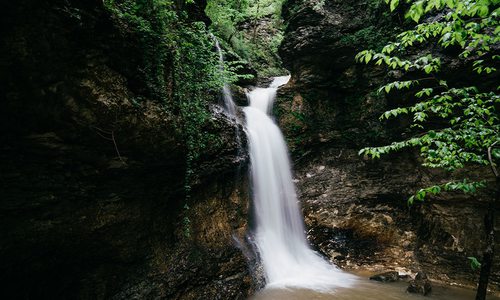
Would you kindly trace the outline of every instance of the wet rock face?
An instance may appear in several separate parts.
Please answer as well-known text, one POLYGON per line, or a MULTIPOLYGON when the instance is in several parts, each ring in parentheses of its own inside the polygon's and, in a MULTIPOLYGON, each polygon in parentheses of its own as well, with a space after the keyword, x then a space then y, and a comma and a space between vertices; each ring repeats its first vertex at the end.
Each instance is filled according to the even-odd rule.
POLYGON ((390 162, 380 162, 364 161, 358 157, 355 149, 325 149, 318 153, 312 153, 296 163, 296 179, 299 196, 302 201, 309 238, 319 251, 332 259, 337 265, 352 269, 366 269, 376 272, 392 269, 408 272, 416 266, 414 248, 417 238, 412 227, 412 216, 405 204, 405 194, 411 190, 422 175, 414 172, 416 162, 404 161, 401 157, 390 162), (399 162, 394 170, 394 162, 399 162), (387 182, 393 183, 387 186, 387 182))
MULTIPOLYGON (((483 219, 486 208, 485 201, 493 196, 490 190, 476 196, 448 193, 408 209, 406 202, 409 196, 419 188, 442 182, 451 175, 419 167, 418 159, 411 153, 397 153, 376 161, 366 160, 356 153, 365 146, 381 145, 405 138, 403 130, 406 121, 402 119, 384 123, 377 120, 382 112, 397 105, 406 95, 387 98, 375 92, 378 86, 397 75, 381 69, 355 64, 354 58, 358 50, 377 47, 389 39, 395 27, 401 26, 397 16, 384 13, 387 8, 372 1, 326 1, 320 6, 316 1, 292 0, 285 3, 283 14, 288 25, 280 51, 284 64, 291 72, 292 78, 288 85, 280 89, 274 112, 291 148, 295 163, 297 189, 302 203, 310 241, 318 250, 340 266, 349 269, 360 269, 380 272, 393 269, 402 273, 413 274, 423 269, 431 279, 474 286, 478 274, 471 270, 467 260, 468 256, 482 257, 483 219)), ((500 280, 498 259, 492 277, 492 288, 500 280)), ((466 170, 468 175, 473 176, 486 170, 466 170)), ((461 174, 452 174, 459 179, 461 174)))
MULTIPOLYGON (((295 177, 299 198, 302 202, 309 240, 317 250, 342 268, 376 273, 391 270, 412 276, 423 269, 431 279, 449 283, 455 283, 472 286, 477 278, 477 273, 471 271, 467 256, 481 257, 482 245, 483 216, 487 208, 486 200, 487 195, 480 195, 476 198, 459 194, 449 194, 409 208, 406 203, 409 194, 422 185, 429 185, 443 176, 417 167, 418 163, 409 156, 397 155, 377 161, 364 160, 357 155, 357 149, 323 147, 300 158, 295 163, 295 177)), ((496 266, 492 276, 492 285, 498 282, 498 270, 496 266)))
POLYGON ((211 107, 212 118, 206 129, 221 141, 205 148, 201 162, 196 166, 192 198, 186 203, 184 192, 185 151, 174 116, 144 94, 145 85, 137 74, 137 65, 140 60, 134 38, 116 28, 100 1, 24 1, 6 3, 1 19, 0 51, 6 54, 0 66, 2 105, 0 112, 0 189, 2 194, 0 204, 0 297, 6 299, 20 298, 33 299, 244 299, 253 288, 244 257, 236 246, 235 237, 240 238, 245 230, 248 198, 245 164, 247 160, 245 138, 242 134, 239 145, 234 135, 243 128, 225 116, 217 106, 211 107), (185 220, 189 220, 190 236, 186 236, 185 220))
POLYGON ((287 1, 283 9, 283 15, 287 24, 284 41, 280 48, 280 54, 286 67, 291 70, 294 77, 299 83, 314 83, 326 88, 334 84, 339 73, 352 66, 353 61, 352 52, 358 50, 362 47, 381 44, 388 38, 383 30, 387 28, 389 16, 385 14, 384 7, 376 1, 358 0, 348 2, 339 0, 321 2, 298 0, 287 1), (331 55, 334 48, 336 55, 331 55))
POLYGON ((282 89, 275 109, 292 149, 303 149, 315 143, 333 142, 348 145, 356 144, 361 145, 371 141, 387 138, 387 133, 378 120, 378 116, 387 105, 388 100, 374 91, 385 80, 386 72, 382 69, 368 67, 355 63, 354 58, 357 52, 365 48, 377 47, 389 39, 395 24, 390 16, 385 13, 385 7, 376 1, 357 0, 353 1, 324 1, 323 6, 311 1, 287 1, 283 10, 287 26, 283 43, 280 48, 280 54, 286 67, 293 74, 290 83, 282 89))

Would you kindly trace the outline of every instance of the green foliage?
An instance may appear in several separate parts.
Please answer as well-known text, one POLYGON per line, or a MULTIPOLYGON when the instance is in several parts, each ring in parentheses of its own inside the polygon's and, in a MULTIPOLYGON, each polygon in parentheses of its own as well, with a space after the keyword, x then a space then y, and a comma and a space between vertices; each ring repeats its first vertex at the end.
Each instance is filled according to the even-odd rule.
MULTIPOLYGON (((187 150, 186 155, 185 189, 187 203, 191 197, 191 186, 193 181, 195 165, 201 154, 210 142, 210 136, 203 128, 209 120, 210 115, 207 109, 207 91, 219 92, 224 80, 228 79, 219 67, 217 54, 213 50, 213 41, 207 34, 204 24, 200 22, 196 22, 184 27, 184 32, 180 38, 177 46, 173 51, 173 63, 174 75, 173 80, 175 92, 174 97, 175 108, 179 110, 181 123, 179 124, 183 135, 187 150)), ((190 237, 190 221, 188 217, 183 218, 185 236, 190 237)), ((188 210, 190 206, 186 204, 184 208, 188 210)))
POLYGON ((313 9, 318 11, 323 9, 323 8, 325 4, 325 0, 318 0, 316 4, 313 7, 313 9))
POLYGON ((258 71, 259 75, 263 77, 281 75, 285 72, 280 65, 280 60, 277 54, 279 46, 283 38, 283 25, 281 19, 281 7, 284 0, 260 0, 256 1, 240 0, 209 0, 205 11, 212 21, 211 30, 221 39, 221 43, 227 49, 232 50, 234 55, 249 63, 254 68, 258 71), (265 20, 269 22, 266 26, 267 27, 268 35, 264 37, 260 36, 257 31, 257 27, 260 21, 265 20))
POLYGON ((465 193, 475 193, 477 189, 485 186, 485 182, 469 182, 465 179, 462 181, 455 181, 449 182, 445 184, 431 186, 426 188, 420 189, 412 196, 408 200, 408 205, 413 205, 415 200, 423 201, 427 195, 436 195, 443 191, 461 191, 465 193))
POLYGON ((261 18, 265 16, 271 16, 277 20, 280 18, 282 5, 285 0, 260 0, 256 1, 250 1, 247 12, 251 17, 256 18, 261 18))
POLYGON ((363 45, 371 47, 375 49, 381 48, 387 41, 387 32, 391 28, 384 28, 383 30, 378 26, 371 26, 358 30, 352 33, 347 33, 342 36, 339 42, 340 45, 350 46, 355 45, 363 45))
POLYGON ((245 13, 249 6, 249 0, 233 1, 211 0, 207 2, 206 13, 211 18, 212 22, 212 28, 217 32, 219 36, 225 40, 230 40, 230 37, 235 34, 237 30, 235 26, 248 18, 248 15, 245 13))
MULTIPOLYGON (((456 59, 470 64, 478 82, 492 78, 497 74, 496 66, 500 58, 493 49, 493 45, 498 45, 500 38, 499 16, 500 12, 498 6, 500 0, 406 0, 411 5, 404 16, 418 23, 412 28, 397 35, 397 40, 384 46, 380 52, 372 50, 364 50, 355 57, 358 62, 382 65, 417 79, 390 82, 379 89, 380 94, 406 90, 413 93, 412 103, 404 107, 399 107, 385 112, 379 119, 389 119, 405 115, 411 117, 411 127, 415 134, 411 138, 380 147, 371 147, 363 149, 359 153, 373 158, 406 148, 416 148, 423 159, 423 165, 432 168, 442 168, 451 171, 473 164, 485 166, 490 164, 487 154, 488 148, 500 141, 500 124, 497 110, 500 104, 499 87, 454 86, 448 83, 446 76, 441 74, 442 66, 441 58, 430 53, 417 56, 413 55, 416 47, 428 49, 434 47, 458 49, 456 59), (428 16, 435 16, 425 22, 419 23, 428 16)), ((466 192, 475 192, 477 188, 485 186, 483 182, 471 182, 465 179, 458 182, 453 181, 439 186, 434 186, 422 189, 409 199, 409 205, 416 200, 422 201, 428 194, 436 194, 442 191, 459 190, 466 192)), ((401 2, 397 0, 384 0, 394 11, 401 2)), ((493 160, 498 161, 500 154, 498 149, 493 149, 493 160)), ((464 75, 470 77, 474 74, 464 75)))
POLYGON ((481 268, 481 264, 477 259, 476 257, 466 257, 469 259, 470 263, 471 269, 475 271, 476 270, 480 269, 481 268))
POLYGON ((152 1, 142 0, 105 0, 103 5, 111 12, 137 35, 142 46, 143 61, 140 69, 138 70, 145 79, 145 82, 153 98, 158 99, 164 98, 166 94, 165 71, 164 66, 168 58, 169 48, 171 48, 175 39, 175 34, 167 29, 168 27, 178 21, 179 17, 173 8, 173 2, 169 0, 156 0, 152 1))
MULTIPOLYGON (((178 6, 178 1, 164 0, 105 0, 105 5, 126 30, 130 32, 139 39, 142 55, 142 63, 138 70, 144 79, 151 98, 162 103, 168 113, 175 115, 176 125, 186 148, 186 161, 185 184, 186 201, 185 210, 189 209, 188 202, 190 198, 195 166, 201 154, 208 145, 216 139, 204 129, 210 120, 210 114, 208 110, 208 102, 216 100, 224 82, 234 82, 237 78, 234 66, 220 67, 218 55, 214 50, 214 42, 204 24, 189 19, 186 12, 178 6)), ((185 236, 190 236, 190 223, 186 210, 186 215, 183 220, 185 236)), ((193 0, 186 0, 183 4, 193 3, 193 0)))

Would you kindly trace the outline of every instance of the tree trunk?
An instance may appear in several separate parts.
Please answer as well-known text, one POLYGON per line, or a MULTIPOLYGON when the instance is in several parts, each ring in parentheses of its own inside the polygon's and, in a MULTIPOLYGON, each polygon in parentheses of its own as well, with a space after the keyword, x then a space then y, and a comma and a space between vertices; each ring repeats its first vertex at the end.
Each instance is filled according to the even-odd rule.
POLYGON ((500 177, 496 176, 496 189, 495 198, 491 201, 488 206, 488 211, 485 217, 485 230, 487 234, 486 248, 483 254, 483 259, 481 263, 480 277, 476 296, 476 300, 486 300, 487 288, 493 262, 495 239, 494 225, 495 217, 495 212, 496 204, 500 199, 500 177))

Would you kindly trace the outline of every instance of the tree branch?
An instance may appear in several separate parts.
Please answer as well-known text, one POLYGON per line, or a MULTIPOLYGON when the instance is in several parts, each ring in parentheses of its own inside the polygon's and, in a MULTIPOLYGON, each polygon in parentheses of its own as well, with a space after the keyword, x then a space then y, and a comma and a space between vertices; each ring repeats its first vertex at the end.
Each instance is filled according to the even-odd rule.
POLYGON ((111 131, 111 135, 114 146, 116 151, 119 158, 122 163, 125 163, 121 156, 119 151, 117 145, 114 135, 114 131, 111 131))

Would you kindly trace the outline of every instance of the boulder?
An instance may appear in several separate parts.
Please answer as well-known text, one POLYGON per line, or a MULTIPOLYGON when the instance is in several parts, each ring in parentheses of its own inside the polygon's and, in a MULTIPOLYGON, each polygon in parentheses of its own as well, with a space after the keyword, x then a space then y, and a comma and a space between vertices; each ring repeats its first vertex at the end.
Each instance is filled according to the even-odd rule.
POLYGON ((415 277, 415 279, 411 280, 407 289, 407 292, 412 293, 421 294, 425 296, 432 292, 432 287, 429 279, 428 279, 426 274, 422 272, 418 272, 415 277))
POLYGON ((387 272, 386 272, 374 275, 370 277, 370 280, 373 280, 383 282, 395 282, 399 280, 399 273, 396 271, 389 271, 387 272))

